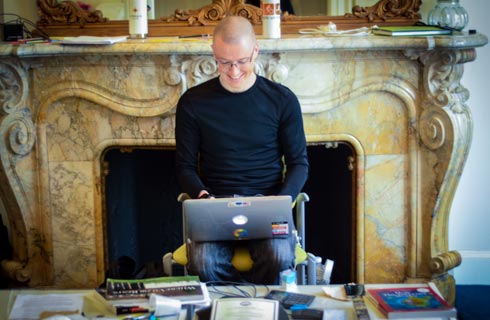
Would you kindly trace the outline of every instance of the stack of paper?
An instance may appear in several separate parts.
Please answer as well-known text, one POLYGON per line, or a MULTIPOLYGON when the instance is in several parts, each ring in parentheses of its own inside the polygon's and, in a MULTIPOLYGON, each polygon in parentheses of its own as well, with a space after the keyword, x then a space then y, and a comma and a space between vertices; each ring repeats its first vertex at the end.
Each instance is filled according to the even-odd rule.
POLYGON ((63 44, 80 45, 108 45, 120 42, 123 42, 127 40, 127 36, 111 37, 106 37, 86 36, 80 36, 76 37, 66 37, 60 40, 59 42, 63 44))

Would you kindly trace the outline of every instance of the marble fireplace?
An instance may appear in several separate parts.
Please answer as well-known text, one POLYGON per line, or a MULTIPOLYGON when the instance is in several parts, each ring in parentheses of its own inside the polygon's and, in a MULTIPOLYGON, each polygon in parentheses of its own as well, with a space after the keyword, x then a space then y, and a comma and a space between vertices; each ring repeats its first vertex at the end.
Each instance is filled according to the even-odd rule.
MULTIPOLYGON (((475 48, 487 44, 486 36, 478 34, 435 38, 400 39, 370 36, 356 37, 286 36, 278 40, 259 39, 261 54, 255 66, 258 73, 290 87, 298 96, 302 107, 308 144, 348 143, 354 151, 352 166, 355 178, 354 230, 355 280, 361 283, 390 283, 435 280, 446 295, 451 295, 453 283, 449 271, 461 262, 460 254, 448 250, 448 221, 451 203, 470 146, 472 130, 471 114, 467 105, 468 91, 460 85, 464 64, 475 59, 475 48)), ((0 106, 1 156, 0 179, 0 196, 4 205, 13 248, 13 257, 1 262, 1 268, 16 284, 33 287, 87 288, 99 286, 105 277, 103 197, 101 156, 110 147, 174 147, 174 108, 181 94, 188 88, 216 75, 216 66, 210 51, 209 40, 183 41, 156 38, 152 41, 134 40, 109 46, 70 46, 38 44, 29 46, 0 45, 0 106)), ((322 235, 308 235, 320 241, 322 235)))

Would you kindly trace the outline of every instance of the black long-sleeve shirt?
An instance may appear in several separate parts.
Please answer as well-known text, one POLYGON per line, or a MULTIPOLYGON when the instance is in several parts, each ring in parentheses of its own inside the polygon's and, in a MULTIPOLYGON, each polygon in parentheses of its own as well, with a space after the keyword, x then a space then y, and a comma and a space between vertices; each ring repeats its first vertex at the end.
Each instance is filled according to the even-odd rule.
POLYGON ((217 77, 190 89, 179 100, 176 117, 176 161, 177 177, 183 191, 195 198, 202 189, 216 195, 231 195, 235 194, 249 196, 258 194, 269 195, 291 195, 293 200, 301 190, 308 176, 308 165, 305 137, 300 106, 296 96, 286 87, 259 76, 250 89, 240 93, 232 93, 222 87, 217 77), (282 156, 287 167, 284 175, 282 156))

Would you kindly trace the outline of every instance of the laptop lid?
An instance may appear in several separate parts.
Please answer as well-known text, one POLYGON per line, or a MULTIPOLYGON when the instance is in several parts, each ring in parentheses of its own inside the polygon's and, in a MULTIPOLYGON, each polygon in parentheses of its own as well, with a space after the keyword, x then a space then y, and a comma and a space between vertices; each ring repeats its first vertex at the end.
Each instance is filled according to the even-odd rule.
POLYGON ((246 197, 203 199, 191 199, 183 202, 183 213, 184 235, 186 241, 220 241, 276 238, 289 236, 295 228, 292 216, 292 201, 290 196, 262 196, 260 197, 246 197))

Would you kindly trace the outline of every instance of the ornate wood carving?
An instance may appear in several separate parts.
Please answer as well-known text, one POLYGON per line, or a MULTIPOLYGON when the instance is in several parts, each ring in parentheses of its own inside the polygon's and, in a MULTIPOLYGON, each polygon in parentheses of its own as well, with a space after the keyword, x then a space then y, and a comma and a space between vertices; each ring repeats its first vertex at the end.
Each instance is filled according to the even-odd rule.
POLYGON ((105 22, 109 19, 103 17, 102 12, 98 10, 92 11, 83 10, 76 2, 70 1, 64 1, 59 3, 55 0, 37 0, 38 8, 38 12, 40 19, 39 23, 48 25, 51 24, 77 24, 81 26, 85 25, 87 23, 96 23, 105 22))
MULTIPOLYGON (((423 0, 379 0, 375 5, 367 7, 354 6, 351 13, 340 16, 296 16, 285 13, 282 18, 282 34, 297 34, 299 29, 306 28, 316 28, 320 25, 327 25, 330 21, 334 22, 339 30, 372 25, 410 25, 416 23, 420 18, 419 9, 423 0)), ((128 21, 110 21, 99 11, 89 11, 81 9, 75 1, 64 1, 58 4, 56 0, 37 0, 40 19, 38 23, 38 28, 51 36, 65 36, 88 35, 109 36, 128 35, 128 21)), ((168 36, 207 33, 212 33, 215 24, 224 17, 228 15, 240 15, 245 17, 257 26, 256 32, 261 33, 261 12, 259 8, 245 3, 245 0, 210 0, 210 4, 198 9, 176 9, 173 15, 149 21, 149 36, 168 36)))
POLYGON ((405 17, 412 19, 420 19, 420 15, 418 12, 422 3, 422 0, 381 0, 373 6, 366 7, 354 6, 351 13, 346 14, 347 17, 367 18, 371 22, 380 19, 385 21, 392 18, 405 17))
POLYGON ((250 20, 254 24, 261 24, 261 11, 258 7, 244 3, 244 0, 213 0, 212 4, 208 5, 196 10, 190 10, 176 9, 174 15, 161 18, 162 21, 170 22, 177 21, 187 21, 188 25, 196 25, 194 24, 207 25, 211 21, 218 21, 229 15, 240 15, 250 20))

